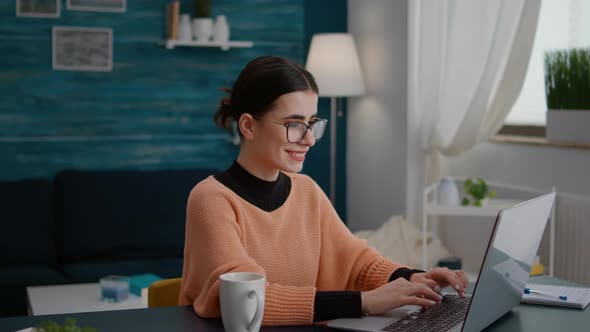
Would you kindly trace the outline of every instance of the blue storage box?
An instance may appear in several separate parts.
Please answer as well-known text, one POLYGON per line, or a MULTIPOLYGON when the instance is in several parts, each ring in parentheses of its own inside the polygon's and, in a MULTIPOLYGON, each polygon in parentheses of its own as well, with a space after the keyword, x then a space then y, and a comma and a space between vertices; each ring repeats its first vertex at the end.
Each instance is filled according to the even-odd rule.
POLYGON ((147 288, 154 282, 162 279, 163 278, 151 273, 146 274, 136 275, 129 277, 129 289, 131 293, 141 297, 141 293, 142 289, 147 288))
POLYGON ((101 296, 102 300, 108 301, 119 302, 127 299, 129 292, 129 286, 128 279, 123 276, 110 275, 105 277, 101 278, 99 282, 101 290, 101 296))

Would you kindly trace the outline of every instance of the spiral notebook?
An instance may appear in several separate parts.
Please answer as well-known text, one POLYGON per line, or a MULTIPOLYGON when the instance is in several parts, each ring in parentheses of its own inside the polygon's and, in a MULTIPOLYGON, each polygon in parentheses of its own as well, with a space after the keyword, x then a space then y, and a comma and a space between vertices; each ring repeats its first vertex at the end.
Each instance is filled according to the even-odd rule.
POLYGON ((526 287, 534 290, 553 295, 554 296, 550 296, 542 294, 524 294, 521 300, 522 303, 550 305, 579 308, 584 309, 590 302, 590 288, 560 286, 537 284, 527 284, 526 287), (567 300, 561 300, 557 298, 559 296, 567 296, 567 300))

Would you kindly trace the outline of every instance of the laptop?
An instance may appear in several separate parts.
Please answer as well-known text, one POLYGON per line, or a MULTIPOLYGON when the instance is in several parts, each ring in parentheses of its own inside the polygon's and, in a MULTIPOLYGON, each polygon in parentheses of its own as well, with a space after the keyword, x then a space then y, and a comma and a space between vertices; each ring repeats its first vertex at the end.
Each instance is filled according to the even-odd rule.
POLYGON ((555 198, 555 193, 551 193, 530 200, 500 211, 495 221, 493 229, 472 295, 461 298, 454 294, 443 294, 443 299, 441 303, 429 309, 424 310, 417 306, 405 306, 394 310, 384 315, 336 319, 328 322, 328 327, 358 331, 467 331, 480 331, 504 315, 520 303, 529 274, 540 244, 555 198))

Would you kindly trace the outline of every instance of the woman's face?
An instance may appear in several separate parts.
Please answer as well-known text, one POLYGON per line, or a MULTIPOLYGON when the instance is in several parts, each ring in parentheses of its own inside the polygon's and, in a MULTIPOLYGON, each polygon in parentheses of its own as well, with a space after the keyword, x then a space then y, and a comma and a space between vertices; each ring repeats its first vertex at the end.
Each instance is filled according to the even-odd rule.
MULTIPOLYGON (((309 89, 308 91, 298 91, 282 95, 276 100, 275 107, 270 111, 264 114, 261 119, 257 120, 255 140, 252 145, 255 149, 257 160, 261 161, 260 165, 264 165, 268 172, 281 170, 287 172, 297 173, 301 171, 306 154, 315 143, 311 130, 307 130, 303 139, 297 143, 290 143, 287 137, 287 128, 280 124, 287 124, 291 122, 302 122, 309 124, 315 120, 317 112, 318 95, 309 89)), ((291 137, 291 141, 297 141, 291 137)))

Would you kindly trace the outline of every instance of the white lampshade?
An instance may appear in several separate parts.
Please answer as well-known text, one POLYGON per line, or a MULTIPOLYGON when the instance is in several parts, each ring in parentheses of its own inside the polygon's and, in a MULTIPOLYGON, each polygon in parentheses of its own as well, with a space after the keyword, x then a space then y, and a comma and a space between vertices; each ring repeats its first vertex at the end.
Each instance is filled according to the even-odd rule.
POLYGON ((309 52, 306 63, 306 68, 315 78, 319 88, 319 95, 324 97, 334 97, 357 96, 365 93, 365 88, 354 40, 351 34, 343 33, 326 33, 313 35, 309 52))

